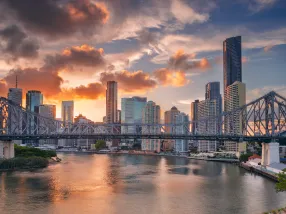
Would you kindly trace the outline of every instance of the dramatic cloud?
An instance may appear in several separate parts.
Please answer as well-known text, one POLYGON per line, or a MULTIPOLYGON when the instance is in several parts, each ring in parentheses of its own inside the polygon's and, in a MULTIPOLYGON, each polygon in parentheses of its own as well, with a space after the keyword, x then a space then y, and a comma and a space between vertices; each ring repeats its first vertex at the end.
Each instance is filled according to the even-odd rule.
POLYGON ((0 38, 1 38, 3 42, 0 42, 0 50, 1 50, 3 54, 8 56, 8 59, 16 60, 21 57, 24 58, 34 58, 38 56, 39 45, 37 41, 28 37, 25 32, 24 32, 16 25, 10 25, 12 26, 8 26, 0 31, 0 38))
POLYGON ((177 71, 169 70, 166 68, 160 68, 162 69, 155 70, 153 73, 154 76, 158 83, 164 86, 168 86, 181 87, 185 85, 190 81, 186 79, 186 74, 182 71, 177 71))
POLYGON ((185 54, 184 51, 180 50, 178 51, 177 51, 175 55, 174 55, 170 58, 168 63, 168 67, 172 69, 179 70, 187 71, 193 69, 205 69, 210 67, 210 65, 209 61, 205 58, 202 59, 198 61, 191 61, 189 60, 195 57, 195 54, 185 54))
POLYGON ((18 20, 28 29, 34 32, 49 36, 51 38, 66 36, 71 36, 73 33, 78 32, 85 34, 93 33, 97 28, 108 21, 109 13, 104 4, 94 3, 89 0, 77 0, 62 2, 64 1, 46 0, 24 0, 26 1, 18 0, 3 0, 0 2, 4 5, 6 13, 5 12, 6 17, 14 18, 18 20))
POLYGON ((19 82, 19 87, 23 88, 24 93, 29 90, 37 90, 41 91, 44 95, 48 97, 53 96, 61 92, 61 88, 60 87, 63 82, 63 78, 59 77, 57 72, 52 72, 44 70, 39 70, 35 68, 27 68, 23 69, 19 68, 18 69, 14 69, 9 72, 8 74, 3 80, 7 83, 8 87, 14 87, 15 83, 15 76, 17 75, 19 82))
POLYGON ((64 88, 62 92, 59 96, 60 98, 71 99, 76 99, 74 98, 81 99, 92 99, 96 100, 97 99, 103 98, 105 97, 105 93, 106 87, 100 83, 91 83, 86 86, 82 85, 74 88, 65 89, 64 88))
POLYGON ((52 55, 48 55, 45 59, 45 67, 50 69, 57 70, 62 69, 66 67, 78 66, 91 67, 94 69, 101 69, 105 68, 106 64, 106 62, 103 55, 104 53, 103 49, 96 49, 93 47, 86 45, 82 45, 80 46, 76 46, 69 48, 65 49, 61 54, 52 55))
POLYGON ((0 79, 0 96, 6 97, 7 95, 7 90, 8 92, 7 87, 7 86, 5 81, 0 79))
POLYGON ((119 88, 120 89, 126 92, 144 92, 149 90, 155 88, 157 84, 155 80, 151 79, 149 74, 145 73, 142 71, 138 71, 132 72, 124 70, 124 71, 114 73, 108 72, 101 73, 100 77, 100 81, 105 84, 108 80, 109 81, 113 80, 118 82, 119 88))

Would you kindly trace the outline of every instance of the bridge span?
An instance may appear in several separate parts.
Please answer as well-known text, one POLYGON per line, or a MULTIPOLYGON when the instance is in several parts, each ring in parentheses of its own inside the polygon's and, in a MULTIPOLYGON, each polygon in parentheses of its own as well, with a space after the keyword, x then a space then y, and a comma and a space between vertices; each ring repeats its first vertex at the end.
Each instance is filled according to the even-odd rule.
MULTIPOLYGON (((224 112, 220 115, 213 117, 200 118, 199 120, 186 123, 174 124, 110 124, 88 123, 67 123, 42 116, 27 110, 2 97, 0 99, 0 146, 0 158, 4 156, 8 158, 8 151, 12 150, 7 144, 13 144, 13 140, 52 139, 177 139, 223 141, 232 141, 241 142, 249 141, 262 142, 263 148, 262 154, 265 164, 269 164, 277 160, 276 155, 279 159, 279 142, 286 140, 285 132, 286 134, 286 98, 285 98, 273 91, 241 107, 229 112, 224 112), (172 130, 167 133, 166 130, 172 130)), ((9 157, 14 156, 10 152, 9 157)))

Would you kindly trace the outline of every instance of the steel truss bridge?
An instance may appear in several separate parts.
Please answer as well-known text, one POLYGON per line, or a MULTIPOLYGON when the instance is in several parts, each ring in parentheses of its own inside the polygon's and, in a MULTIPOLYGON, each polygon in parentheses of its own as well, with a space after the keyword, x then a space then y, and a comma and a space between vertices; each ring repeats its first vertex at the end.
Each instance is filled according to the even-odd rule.
POLYGON ((117 124, 83 123, 67 123, 42 116, 33 112, 27 110, 0 96, 0 141, 40 139, 175 139, 198 140, 227 141, 246 141, 267 142, 281 140, 286 140, 286 136, 282 133, 286 133, 286 99, 273 91, 241 107, 229 112, 224 112, 220 115, 213 117, 200 118, 199 120, 185 123, 175 124, 117 124), (167 132, 166 130, 172 130, 167 132))

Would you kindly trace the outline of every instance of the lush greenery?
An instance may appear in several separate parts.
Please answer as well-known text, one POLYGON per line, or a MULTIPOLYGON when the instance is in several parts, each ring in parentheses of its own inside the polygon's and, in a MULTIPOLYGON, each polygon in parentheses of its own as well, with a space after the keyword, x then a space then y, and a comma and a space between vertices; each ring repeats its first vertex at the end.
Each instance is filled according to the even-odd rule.
POLYGON ((239 158, 240 163, 241 162, 244 162, 248 161, 248 158, 253 155, 250 153, 246 153, 248 154, 241 154, 239 158))
POLYGON ((273 210, 269 212, 264 212, 264 214, 285 214, 286 212, 286 207, 284 208, 280 208, 276 210, 273 210))
POLYGON ((35 148, 28 147, 24 147, 16 145, 15 146, 15 157, 38 157, 49 158, 57 156, 55 151, 48 151, 42 150, 35 148))
POLYGON ((106 148, 106 142, 103 140, 97 140, 97 141, 95 145, 96 150, 100 150, 101 149, 106 148))
POLYGON ((28 169, 43 168, 48 166, 48 162, 49 163, 47 158, 39 157, 16 157, 16 158, 0 160, 0 170, 7 170, 24 169, 28 169))
POLYGON ((280 192, 285 191, 286 191, 286 169, 284 169, 283 172, 278 174, 278 182, 276 184, 276 191, 280 192))

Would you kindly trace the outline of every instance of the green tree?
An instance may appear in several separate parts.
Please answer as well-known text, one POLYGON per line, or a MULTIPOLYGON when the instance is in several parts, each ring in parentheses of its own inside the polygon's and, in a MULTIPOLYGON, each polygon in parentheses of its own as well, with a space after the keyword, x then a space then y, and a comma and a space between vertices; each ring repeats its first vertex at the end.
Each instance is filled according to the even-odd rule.
POLYGON ((239 160, 241 162, 249 161, 248 160, 248 158, 253 155, 249 153, 245 154, 240 155, 239 160))
POLYGON ((284 169, 283 172, 279 173, 278 176, 278 182, 277 182, 275 187, 277 192, 279 192, 286 191, 286 169, 284 169))
POLYGON ((105 148, 106 148, 106 142, 103 140, 97 140, 96 145, 95 143, 95 148, 98 150, 105 148))

